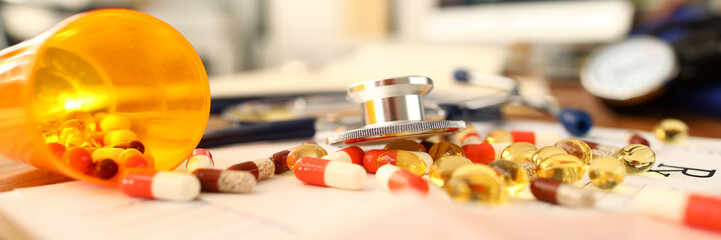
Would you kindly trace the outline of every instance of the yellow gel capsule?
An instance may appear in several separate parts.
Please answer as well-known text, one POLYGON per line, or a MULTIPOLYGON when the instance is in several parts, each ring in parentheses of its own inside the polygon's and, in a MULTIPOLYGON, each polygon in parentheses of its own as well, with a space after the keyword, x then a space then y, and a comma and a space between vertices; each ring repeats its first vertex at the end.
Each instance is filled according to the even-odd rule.
POLYGON ((390 142, 385 145, 384 150, 403 150, 408 151, 423 152, 427 152, 426 148, 421 144, 418 142, 412 140, 404 139, 398 139, 400 140, 395 140, 390 142))
POLYGON ((90 127, 87 123, 76 119, 71 119, 64 122, 59 126, 58 135, 58 142, 68 147, 73 147, 82 146, 89 142, 92 138, 93 132, 90 127))
POLYGON ((655 155, 654 151, 647 146, 640 144, 632 144, 620 149, 615 156, 625 167, 627 173, 635 174, 640 173, 646 172, 652 168, 655 162, 655 155))
POLYGON ((45 142, 47 143, 54 142, 58 142, 58 134, 60 127, 61 123, 58 121, 45 121, 47 122, 36 123, 36 128, 41 135, 45 138, 45 142))
POLYGON ((293 171, 296 163, 300 158, 305 157, 321 158, 328 155, 327 151, 319 145, 315 144, 303 144, 292 149, 289 153, 286 158, 286 163, 289 169, 293 171))
POLYGON ((511 134, 507 131, 500 129, 495 129, 488 133, 484 140, 484 142, 492 144, 495 143, 509 143, 513 142, 513 138, 511 134))
POLYGON ((670 118, 668 119, 664 119, 657 124, 653 129, 654 135, 659 139, 665 142, 677 142, 687 137, 689 129, 687 125, 683 121, 676 119, 670 118))
POLYGON ((531 162, 537 165, 543 160, 551 156, 561 154, 569 154, 565 150, 559 147, 553 146, 545 146, 547 147, 543 147, 534 153, 531 158, 531 162))
POLYGON ((506 188, 510 196, 512 196, 524 189, 529 185, 529 179, 528 174, 526 169, 522 167, 519 163, 506 160, 500 159, 492 162, 487 165, 492 168, 502 175, 507 187, 506 188))
POLYGON ((100 161, 104 159, 111 159, 116 162, 118 162, 120 158, 120 155, 123 153, 124 149, 120 148, 98 148, 92 152, 91 156, 94 162, 100 161))
POLYGON ((490 204, 501 204, 506 202, 508 198, 508 193, 506 184, 501 175, 496 171, 490 167, 482 164, 465 165, 455 170, 451 176, 446 182, 444 188, 454 201, 465 202, 482 202, 490 204))
POLYGON ((415 175, 419 176, 423 176, 427 169, 427 167, 423 160, 415 154, 408 151, 400 150, 391 150, 380 155, 377 160, 377 167, 379 168, 385 164, 389 164, 394 165, 415 175))
POLYGON ((515 162, 526 170, 526 175, 527 173, 529 182, 534 180, 538 178, 537 177, 536 170, 537 166, 535 163, 525 162, 515 162))
POLYGON ((569 154, 574 155, 587 165, 590 164, 592 157, 592 151, 588 144, 578 139, 572 138, 568 138, 557 142, 554 146, 561 148, 569 154))
POLYGON ((122 164, 126 163, 126 160, 133 156, 137 155, 138 156, 143 156, 143 152, 142 154, 139 150, 131 148, 130 148, 123 150, 119 155, 117 159, 118 162, 122 164))
POLYGON ((611 189, 618 185, 622 183, 626 175, 626 171, 622 163, 617 159, 613 157, 600 157, 592 160, 591 164, 590 164, 588 173, 591 180, 592 184, 601 189, 611 189))
POLYGON ((137 139, 137 137, 133 131, 126 129, 122 129, 118 130, 113 130, 106 133, 103 138, 103 144, 106 146, 116 146, 126 144, 132 141, 138 140, 137 139))
POLYGON ((65 118, 67 120, 76 119, 86 123, 91 130, 95 132, 96 126, 96 122, 94 117, 89 113, 84 111, 76 110, 68 113, 65 118))
POLYGON ((531 158, 535 152, 536 153, 537 149, 535 145, 527 142, 517 142, 513 143, 504 149, 501 153, 501 159, 517 162, 532 162, 531 158))
POLYGON ((461 147, 457 145, 450 142, 446 142, 444 141, 435 144, 430 148, 428 152, 434 160, 434 161, 440 159, 441 157, 453 155, 460 156, 465 156, 465 153, 461 147))
POLYGON ((130 120, 126 117, 114 114, 107 114, 102 117, 99 124, 100 130, 105 131, 119 130, 126 129, 130 129, 131 125, 130 120))
POLYGON ((537 174, 539 178, 546 178, 553 179, 569 183, 574 183, 580 180, 585 175, 586 165, 581 160, 574 156, 569 154, 561 154, 557 155, 554 155, 540 162, 537 169, 537 174))
POLYGON ((435 184, 440 187, 444 186, 446 180, 448 180, 453 172, 458 168, 465 165, 474 164, 471 160, 465 157, 453 155, 449 156, 445 156, 434 162, 429 171, 429 175, 431 182, 435 184))

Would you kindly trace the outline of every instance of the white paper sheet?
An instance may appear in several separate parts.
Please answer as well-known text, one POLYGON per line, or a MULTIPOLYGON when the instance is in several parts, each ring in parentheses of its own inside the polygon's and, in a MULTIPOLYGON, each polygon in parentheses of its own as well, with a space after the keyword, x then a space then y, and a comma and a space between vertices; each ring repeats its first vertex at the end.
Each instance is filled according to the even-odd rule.
MULTIPOLYGON (((714 171, 721 168, 721 139, 690 138, 681 145, 665 145, 643 132, 658 156, 654 170, 679 170, 667 173, 668 177, 654 173, 627 176, 623 185, 611 192, 601 191, 590 185, 587 177, 576 184, 597 191, 602 209, 570 209, 536 201, 527 189, 504 205, 490 206, 479 204, 454 204, 442 190, 431 184, 430 193, 426 198, 411 194, 397 196, 380 190, 373 175, 369 174, 364 189, 351 191, 313 186, 301 183, 290 173, 275 176, 258 184, 251 194, 232 194, 202 193, 199 201, 184 203, 142 200, 127 197, 115 189, 74 182, 18 190, 0 194, 0 217, 14 226, 0 226, 0 230, 16 227, 31 237, 45 239, 122 239, 137 238, 160 239, 340 239, 395 238, 448 239, 468 238, 501 239, 515 238, 564 239, 630 239, 651 238, 674 239, 719 239, 719 234, 643 216, 629 208, 634 192, 643 191, 643 186, 660 186, 721 196, 721 177, 714 171), (702 170, 688 170, 685 174, 675 167, 657 167, 661 164, 702 170)), ((239 162, 268 156, 277 151, 299 145, 299 140, 244 144, 212 149, 217 168, 224 168, 239 162)), ((510 121, 500 125, 489 123, 474 125, 482 133, 495 128, 564 132, 558 124, 523 121, 510 121)), ((594 128, 587 139, 607 144, 624 145, 626 130, 602 128, 594 128)), ((319 133, 315 138, 319 143, 327 133, 319 133)), ((322 144, 330 152, 340 148, 322 144)), ((366 150, 379 146, 365 146, 366 150)))

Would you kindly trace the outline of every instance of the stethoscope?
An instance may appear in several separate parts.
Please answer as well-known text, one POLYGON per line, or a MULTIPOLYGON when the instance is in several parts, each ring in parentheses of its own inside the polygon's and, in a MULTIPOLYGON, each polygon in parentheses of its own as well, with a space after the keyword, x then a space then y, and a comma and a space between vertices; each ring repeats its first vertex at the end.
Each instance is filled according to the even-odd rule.
POLYGON ((375 80, 358 83, 350 86, 346 92, 349 100, 361 106, 362 127, 329 136, 326 140, 329 144, 351 145, 384 142, 395 140, 401 138, 421 138, 433 135, 446 135, 465 128, 465 121, 482 121, 502 118, 503 112, 501 107, 506 104, 515 104, 529 107, 539 110, 555 117, 570 134, 578 136, 586 135, 593 124, 592 118, 584 111, 577 109, 561 109, 555 101, 539 101, 530 99, 521 95, 517 81, 510 78, 498 75, 474 73, 461 69, 454 72, 454 77, 459 84, 467 84, 472 86, 497 89, 500 93, 479 97, 474 99, 451 103, 436 103, 429 108, 442 109, 436 113, 441 116, 439 120, 426 120, 425 113, 429 106, 423 105, 423 96, 432 90, 433 86, 432 80, 426 77, 418 76, 409 76, 375 80))
POLYGON ((206 133, 200 145, 208 147, 243 142, 262 140, 275 140, 289 138, 309 138, 314 136, 317 130, 339 129, 343 130, 328 137, 325 142, 334 145, 352 145, 380 143, 405 138, 417 139, 437 135, 447 135, 466 128, 466 121, 482 121, 503 119, 502 105, 512 104, 530 107, 556 117, 566 130, 573 135, 581 136, 587 133, 593 125, 591 117, 580 109, 561 109, 555 101, 541 101, 525 98, 519 94, 518 83, 513 79, 498 75, 475 73, 464 70, 457 70, 454 75, 458 84, 464 84, 470 87, 491 88, 498 90, 496 94, 481 96, 460 102, 439 102, 424 104, 424 98, 433 88, 433 81, 429 78, 421 76, 406 76, 366 81, 349 86, 346 92, 347 103, 338 96, 305 96, 280 100, 272 100, 264 99, 244 102, 227 108, 221 114, 224 119, 241 124, 237 127, 206 133))

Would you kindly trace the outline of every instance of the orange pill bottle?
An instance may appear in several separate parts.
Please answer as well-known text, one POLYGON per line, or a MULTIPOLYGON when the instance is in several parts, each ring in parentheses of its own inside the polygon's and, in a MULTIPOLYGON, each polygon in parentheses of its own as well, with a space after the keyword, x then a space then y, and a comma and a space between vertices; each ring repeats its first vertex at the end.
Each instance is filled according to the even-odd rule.
POLYGON ((67 19, 34 38, 0 51, 0 155, 77 179, 101 185, 114 186, 117 178, 105 180, 89 176, 71 168, 46 147, 46 140, 39 130, 40 125, 60 119, 70 111, 83 111, 91 114, 104 112, 119 115, 130 119, 132 129, 140 140, 152 151, 156 169, 169 170, 178 167, 198 144, 207 124, 210 106, 210 96, 207 75, 199 57, 188 41, 171 26, 154 17, 137 11, 121 9, 102 9, 79 14, 67 19))

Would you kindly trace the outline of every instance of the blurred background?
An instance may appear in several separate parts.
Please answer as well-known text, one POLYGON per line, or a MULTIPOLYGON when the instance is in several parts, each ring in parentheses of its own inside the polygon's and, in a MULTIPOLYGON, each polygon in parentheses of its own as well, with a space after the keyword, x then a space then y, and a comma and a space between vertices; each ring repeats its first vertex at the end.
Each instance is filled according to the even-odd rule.
MULTIPOLYGON (((484 90, 457 86, 452 73, 460 68, 475 72, 510 76, 522 82, 521 92, 527 95, 549 95, 558 97, 561 105, 588 109, 601 125, 632 128, 636 125, 617 120, 640 119, 655 121, 664 117, 679 117, 692 122, 697 119, 710 120, 699 124, 715 125, 721 114, 721 90, 716 69, 721 58, 721 26, 717 20, 717 13, 721 12, 721 0, 553 0, 303 0, 1 0, 0 5, 0 47, 4 48, 37 35, 68 16, 97 8, 129 8, 148 13, 165 21, 176 28, 189 40, 203 60, 211 82, 213 99, 227 99, 335 92, 343 92, 346 86, 355 82, 403 75, 424 75, 432 78, 437 85, 433 97, 460 101, 484 90), (629 43, 610 50, 600 50, 601 47, 626 41, 634 36, 650 36, 662 46, 657 48, 654 42, 629 43), (614 81, 602 80, 609 75, 614 81), (705 96, 698 100, 689 96, 705 96)), ((721 137, 718 131, 699 135, 721 137)))

